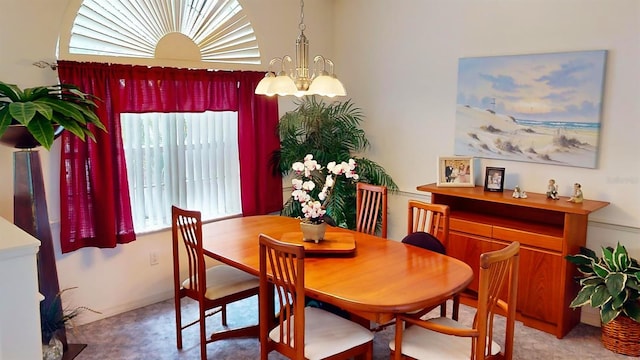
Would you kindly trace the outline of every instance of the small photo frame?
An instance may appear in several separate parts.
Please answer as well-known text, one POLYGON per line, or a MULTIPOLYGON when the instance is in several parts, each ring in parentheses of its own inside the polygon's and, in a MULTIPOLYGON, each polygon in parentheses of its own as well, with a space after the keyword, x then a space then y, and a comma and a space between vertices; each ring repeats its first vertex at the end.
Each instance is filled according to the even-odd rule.
POLYGON ((503 192, 504 188, 505 168, 497 167, 486 167, 485 174, 484 190, 494 192, 503 192))
POLYGON ((438 157, 438 170, 437 187, 474 187, 474 164, 473 157, 461 157, 458 156, 454 157, 438 157))

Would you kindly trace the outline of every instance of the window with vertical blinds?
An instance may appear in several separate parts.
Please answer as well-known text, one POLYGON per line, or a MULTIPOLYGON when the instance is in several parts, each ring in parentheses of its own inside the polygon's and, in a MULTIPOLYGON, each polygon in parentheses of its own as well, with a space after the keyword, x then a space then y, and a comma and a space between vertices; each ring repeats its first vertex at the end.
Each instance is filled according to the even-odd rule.
POLYGON ((171 227, 171 205, 202 211, 203 221, 240 214, 241 208, 237 116, 237 112, 218 112, 209 111, 201 113, 159 113, 121 114, 122 132, 133 213, 134 227, 137 233, 145 232, 171 227))

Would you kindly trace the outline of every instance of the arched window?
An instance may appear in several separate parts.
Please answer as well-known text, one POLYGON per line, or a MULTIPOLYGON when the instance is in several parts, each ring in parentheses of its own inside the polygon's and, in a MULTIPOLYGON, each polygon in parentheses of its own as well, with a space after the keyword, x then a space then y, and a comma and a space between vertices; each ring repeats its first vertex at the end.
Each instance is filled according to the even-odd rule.
POLYGON ((68 37, 61 36, 60 54, 83 55, 132 58, 200 61, 204 63, 229 64, 260 64, 260 54, 254 30, 237 0, 109 0, 84 0, 78 10, 68 37))

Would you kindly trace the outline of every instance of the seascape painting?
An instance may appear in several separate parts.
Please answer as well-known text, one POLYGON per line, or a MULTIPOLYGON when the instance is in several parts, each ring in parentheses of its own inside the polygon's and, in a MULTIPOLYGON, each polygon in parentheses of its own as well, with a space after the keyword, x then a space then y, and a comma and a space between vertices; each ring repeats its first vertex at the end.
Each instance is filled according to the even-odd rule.
POLYGON ((455 140, 455 154, 459 155, 579 167, 596 168, 601 120, 602 97, 606 56, 606 50, 541 54, 466 58, 459 59, 455 140))

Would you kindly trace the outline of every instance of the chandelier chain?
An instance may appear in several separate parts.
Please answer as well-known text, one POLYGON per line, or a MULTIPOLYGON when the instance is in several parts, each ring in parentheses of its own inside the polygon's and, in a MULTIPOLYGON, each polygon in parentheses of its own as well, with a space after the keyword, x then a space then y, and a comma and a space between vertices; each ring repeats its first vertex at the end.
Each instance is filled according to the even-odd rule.
POLYGON ((299 28, 301 32, 304 32, 305 28, 306 30, 306 26, 304 23, 304 0, 301 0, 300 3, 300 19, 299 28))

